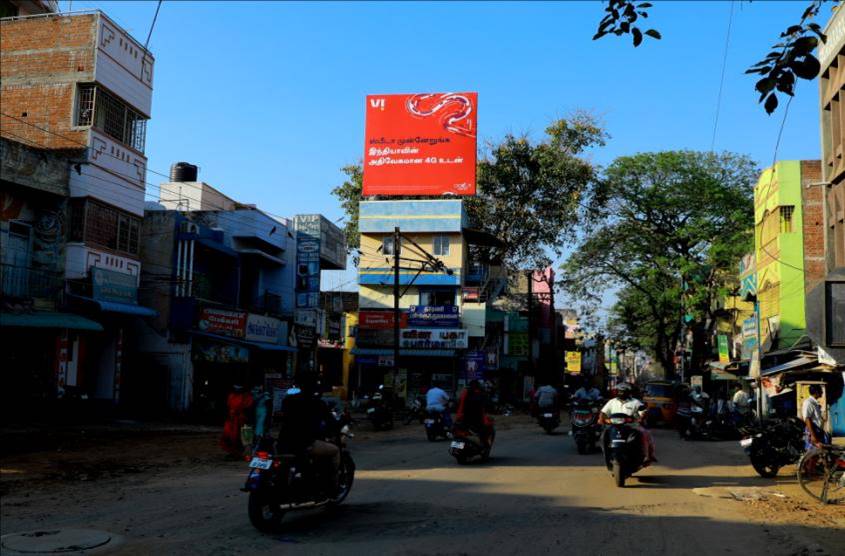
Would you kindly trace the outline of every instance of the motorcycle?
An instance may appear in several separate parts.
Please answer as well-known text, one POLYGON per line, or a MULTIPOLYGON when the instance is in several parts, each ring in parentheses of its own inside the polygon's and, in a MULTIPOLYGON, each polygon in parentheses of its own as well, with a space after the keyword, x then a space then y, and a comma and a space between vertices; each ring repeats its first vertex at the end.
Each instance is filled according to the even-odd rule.
POLYGON ((560 424, 560 416, 558 410, 550 410, 540 408, 537 419, 540 426, 544 429, 547 434, 552 434, 555 429, 557 429, 560 424))
POLYGON ((426 418, 424 420, 424 425, 427 439, 431 442, 435 441, 440 437, 445 438, 449 438, 449 432, 446 426, 443 412, 437 411, 433 411, 428 413, 426 418))
POLYGON ((679 408, 677 415, 679 436, 684 440, 692 440, 696 438, 709 438, 711 434, 710 425, 712 425, 712 420, 707 418, 704 408, 693 403, 686 407, 679 408))
POLYGON ((601 427, 598 423, 599 403, 588 401, 576 401, 573 402, 571 414, 571 434, 575 441, 578 453, 583 455, 594 451, 596 442, 601 438, 601 427))
POLYGON ((379 388, 368 401, 366 411, 367 417, 371 423, 374 430, 388 430, 393 428, 394 424, 393 414, 385 398, 383 386, 379 386, 379 388))
POLYGON ((248 514, 250 521, 257 530, 270 533, 278 532, 285 514, 290 511, 338 506, 348 495, 354 481, 355 465, 347 446, 348 440, 354 436, 344 424, 336 438, 330 440, 340 448, 340 461, 337 480, 338 489, 332 493, 326 493, 324 487, 325 481, 316 471, 317 466, 311 457, 304 454, 291 454, 275 453, 273 439, 266 438, 254 453, 249 465, 250 470, 242 491, 249 493, 248 514))
POLYGON ((629 415, 622 413, 616 413, 609 417, 609 424, 604 433, 602 444, 606 465, 612 473, 617 487, 624 487, 625 480, 644 467, 645 457, 642 449, 641 432, 637 429, 635 419, 629 415))
POLYGON ((424 396, 419 396, 411 402, 408 413, 404 421, 404 425, 410 425, 413 421, 418 420, 421 424, 426 417, 426 401, 424 396))
POLYGON ((453 430, 453 440, 450 445, 449 452, 456 460, 459 464, 464 465, 468 463, 472 459, 478 457, 482 461, 486 461, 489 459, 491 450, 495 439, 495 429, 491 430, 489 443, 486 447, 475 432, 456 426, 453 430))
POLYGON ((804 450, 804 425, 797 417, 791 417, 784 419, 775 419, 767 420, 755 427, 748 427, 746 438, 741 439, 740 444, 750 459, 752 466, 761 477, 768 478, 775 477, 782 467, 798 462, 804 450))

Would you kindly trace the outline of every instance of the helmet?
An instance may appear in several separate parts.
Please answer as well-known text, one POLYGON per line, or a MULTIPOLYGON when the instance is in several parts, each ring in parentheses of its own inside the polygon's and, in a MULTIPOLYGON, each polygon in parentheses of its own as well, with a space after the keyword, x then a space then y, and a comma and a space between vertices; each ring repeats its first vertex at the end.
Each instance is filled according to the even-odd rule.
POLYGON ((633 389, 632 385, 626 382, 624 382, 617 385, 616 388, 617 393, 617 397, 630 396, 632 393, 633 389))

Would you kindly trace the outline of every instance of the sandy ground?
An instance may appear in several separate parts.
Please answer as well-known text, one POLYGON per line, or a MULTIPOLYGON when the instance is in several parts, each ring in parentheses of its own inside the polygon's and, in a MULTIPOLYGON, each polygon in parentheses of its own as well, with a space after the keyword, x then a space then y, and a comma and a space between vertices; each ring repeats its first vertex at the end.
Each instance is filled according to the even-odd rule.
POLYGON ((250 526, 246 514, 246 495, 238 491, 246 474, 245 463, 224 461, 217 446, 217 430, 183 427, 164 430, 88 431, 85 435, 58 435, 45 444, 50 450, 3 455, 0 533, 59 527, 100 528, 124 536, 127 542, 115 552, 126 554, 227 554, 270 550, 293 554, 536 554, 566 551, 578 554, 617 554, 622 546, 641 554, 720 554, 731 553, 777 555, 845 553, 845 507, 822 507, 805 496, 795 483, 793 469, 784 469, 776 481, 758 478, 736 442, 682 442, 673 431, 656 431, 660 464, 638 473, 624 489, 616 489, 598 454, 578 456, 571 438, 561 434, 548 436, 524 416, 498 417, 498 438, 490 463, 459 467, 448 454, 446 442, 427 443, 419 424, 375 434, 362 423, 351 446, 358 468, 351 497, 337 510, 290 513, 282 535, 261 535, 250 526), (749 502, 696 494, 693 489, 709 492, 760 487, 786 495, 749 502))

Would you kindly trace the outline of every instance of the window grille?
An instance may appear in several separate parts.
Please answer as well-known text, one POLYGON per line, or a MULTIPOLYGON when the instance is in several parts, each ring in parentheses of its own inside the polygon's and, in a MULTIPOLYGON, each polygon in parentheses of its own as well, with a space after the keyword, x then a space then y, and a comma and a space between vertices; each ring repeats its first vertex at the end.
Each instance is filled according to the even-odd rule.
MULTIPOLYGON (((394 236, 390 235, 392 236, 387 236, 383 238, 382 249, 382 254, 386 256, 394 256, 394 236)), ((399 252, 401 252, 401 244, 400 246, 399 252)))
POLYGON ((113 207, 87 199, 84 200, 74 200, 71 209, 71 241, 84 241, 91 244, 108 248, 120 252, 136 256, 139 252, 140 232, 140 218, 113 207))
POLYGON ((450 244, 449 237, 444 235, 439 236, 435 236, 434 240, 433 251, 435 256, 448 256, 450 252, 450 244))
POLYGON ((93 122, 96 86, 92 84, 82 84, 78 86, 77 105, 77 109, 76 126, 90 126, 93 122))
POLYGON ((781 233, 791 233, 793 230, 793 220, 794 206, 780 206, 780 229, 781 233))

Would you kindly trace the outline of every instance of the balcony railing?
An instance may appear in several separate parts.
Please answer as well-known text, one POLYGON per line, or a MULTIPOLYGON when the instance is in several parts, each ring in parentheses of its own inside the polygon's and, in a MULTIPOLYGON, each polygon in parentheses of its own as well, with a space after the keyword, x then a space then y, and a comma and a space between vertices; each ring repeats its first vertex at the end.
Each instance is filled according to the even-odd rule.
POLYGON ((266 290, 263 295, 254 299, 248 308, 250 312, 261 313, 265 313, 277 315, 283 314, 284 307, 281 295, 266 290))
POLYGON ((64 283, 62 273, 43 270, 26 266, 5 264, 0 264, 0 294, 6 297, 25 299, 38 298, 51 299, 55 300, 63 289, 64 283))

